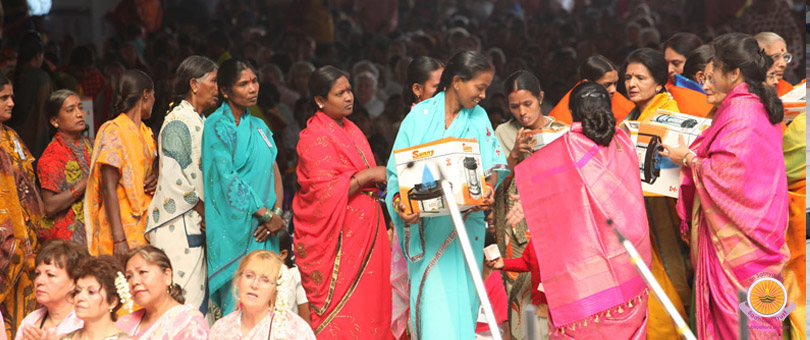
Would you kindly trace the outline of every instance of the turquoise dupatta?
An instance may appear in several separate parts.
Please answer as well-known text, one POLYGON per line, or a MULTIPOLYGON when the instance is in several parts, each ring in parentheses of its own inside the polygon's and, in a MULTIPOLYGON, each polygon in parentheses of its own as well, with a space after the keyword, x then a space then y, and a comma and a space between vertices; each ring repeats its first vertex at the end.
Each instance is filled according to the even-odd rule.
MULTIPOLYGON (((473 339, 479 303, 471 277, 468 270, 450 217, 446 216, 422 219, 419 225, 406 226, 393 209, 392 200, 399 187, 393 152, 386 168, 388 178, 386 204, 396 228, 403 252, 408 259, 408 270, 410 285, 411 323, 419 339, 473 339)), ((470 138, 478 141, 482 164, 486 176, 498 172, 498 183, 509 174, 505 156, 484 109, 479 106, 469 109, 463 107, 448 129, 445 129, 445 92, 440 92, 433 97, 414 106, 402 123, 392 150, 396 150, 430 142, 447 137, 470 138)), ((465 223, 477 262, 482 265, 485 229, 483 212, 474 212, 466 216, 465 223)), ((481 276, 481 272, 472 274, 481 276)))
POLYGON ((253 236, 258 226, 258 220, 252 215, 262 207, 273 207, 276 201, 274 175, 273 171, 277 150, 272 138, 272 133, 261 119, 251 116, 248 110, 242 115, 238 127, 228 103, 223 103, 206 121, 203 131, 202 166, 204 180, 207 262, 210 294, 213 300, 222 310, 224 315, 235 309, 235 303, 230 284, 241 258, 253 250, 262 249, 278 252, 278 237, 271 237, 259 244, 253 236))

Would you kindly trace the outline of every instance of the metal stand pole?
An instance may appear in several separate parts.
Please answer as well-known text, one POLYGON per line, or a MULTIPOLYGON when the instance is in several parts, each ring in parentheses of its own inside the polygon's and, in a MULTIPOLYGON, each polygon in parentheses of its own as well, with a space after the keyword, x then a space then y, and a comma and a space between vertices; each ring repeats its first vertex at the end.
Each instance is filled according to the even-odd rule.
MULTIPOLYGON (((673 304, 666 295, 663 289, 654 277, 635 248, 615 226, 612 227, 618 236, 620 242, 626 250, 636 268, 655 296, 663 306, 676 325, 678 334, 683 338, 689 340, 696 340, 695 336, 690 329, 673 304)), ((608 224, 612 226, 612 221, 608 220, 608 224)))
POLYGON ((495 340, 502 340, 501 335, 495 319, 494 313, 486 292, 484 285, 468 236, 461 214, 454 197, 450 183, 445 179, 440 180, 442 191, 448 207, 463 253, 465 259, 478 296, 484 310, 492 335, 495 340))

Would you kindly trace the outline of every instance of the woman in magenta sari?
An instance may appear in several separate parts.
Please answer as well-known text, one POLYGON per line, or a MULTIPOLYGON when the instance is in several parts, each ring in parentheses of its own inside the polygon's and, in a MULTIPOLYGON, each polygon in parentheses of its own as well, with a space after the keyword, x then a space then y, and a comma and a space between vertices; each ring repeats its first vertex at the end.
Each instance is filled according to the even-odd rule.
POLYGON ((572 90, 569 104, 573 122, 570 132, 537 151, 515 167, 515 180, 523 201, 515 204, 507 217, 509 223, 518 223, 524 217, 529 228, 549 311, 549 339, 646 339, 648 323, 648 296, 645 284, 619 242, 612 226, 619 229, 638 250, 648 268, 652 260, 651 247, 636 153, 629 136, 616 126, 607 89, 595 82, 583 82, 572 90))
MULTIPOLYGON (((782 147, 782 131, 780 125, 784 113, 782 105, 773 89, 764 86, 767 71, 773 62, 758 46, 756 40, 745 34, 732 33, 718 37, 711 44, 714 51, 713 63, 707 66, 705 88, 708 102, 718 107, 712 123, 688 148, 682 139, 679 147, 667 146, 662 154, 669 156, 677 165, 682 165, 683 181, 677 208, 682 219, 681 232, 689 235, 695 272, 695 317, 698 339, 738 339, 740 303, 736 295, 739 290, 747 291, 752 282, 764 275, 778 276, 788 259, 788 249, 785 240, 788 212, 788 196, 782 147)), ((781 338, 782 328, 778 318, 762 318, 751 322, 750 339, 781 338)))
POLYGON ((357 126, 345 118, 352 112, 354 100, 347 74, 337 68, 326 66, 312 73, 309 83, 314 114, 301 134, 297 148, 299 159, 297 172, 300 189, 293 200, 295 253, 311 310, 312 327, 319 339, 391 339, 391 320, 390 249, 381 207, 377 199, 380 193, 374 184, 386 182, 385 168, 376 164, 367 140, 357 126))

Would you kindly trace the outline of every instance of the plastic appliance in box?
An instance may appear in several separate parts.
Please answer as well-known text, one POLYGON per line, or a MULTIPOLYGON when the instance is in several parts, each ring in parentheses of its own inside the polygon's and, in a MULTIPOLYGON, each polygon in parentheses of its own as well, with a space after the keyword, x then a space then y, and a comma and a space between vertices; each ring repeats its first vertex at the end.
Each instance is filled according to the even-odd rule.
POLYGON ((536 151, 560 137, 569 131, 569 127, 564 127, 556 128, 547 128, 528 131, 526 133, 532 135, 532 139, 528 142, 532 150, 532 151, 536 151))
POLYGON ((464 211, 478 205, 482 205, 485 183, 478 143, 475 139, 460 139, 451 137, 428 143, 394 151, 394 156, 398 178, 401 201, 405 206, 406 213, 419 213, 420 217, 427 217, 448 215, 449 211, 437 180, 444 179, 450 182, 456 202, 460 210, 464 211))
POLYGON ((653 115, 642 121, 625 121, 622 126, 630 135, 631 139, 635 146, 639 161, 639 166, 644 196, 665 196, 677 198, 680 185, 680 167, 667 157, 659 155, 658 152, 663 150, 661 143, 676 147, 679 143, 678 135, 683 135, 686 144, 690 145, 700 134, 704 130, 712 124, 710 119, 664 110, 657 110, 653 115))

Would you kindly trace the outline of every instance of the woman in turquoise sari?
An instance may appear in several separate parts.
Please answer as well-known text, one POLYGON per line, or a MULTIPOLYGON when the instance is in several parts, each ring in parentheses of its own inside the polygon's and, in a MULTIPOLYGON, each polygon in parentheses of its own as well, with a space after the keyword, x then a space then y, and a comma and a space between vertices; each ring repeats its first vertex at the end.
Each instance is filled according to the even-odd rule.
POLYGON ((278 238, 274 234, 284 226, 278 197, 283 197, 281 181, 276 163, 277 148, 273 141, 271 131, 261 119, 251 116, 247 108, 256 104, 259 88, 255 70, 249 63, 236 59, 230 59, 222 64, 218 70, 217 82, 223 104, 207 118, 203 129, 202 168, 204 180, 208 281, 211 300, 222 310, 222 316, 233 311, 236 305, 231 281, 242 257, 254 250, 263 249, 279 252, 278 238))
MULTIPOLYGON (((419 218, 416 214, 403 214, 403 206, 394 190, 390 190, 386 202, 395 225, 403 252, 408 259, 408 273, 411 286, 410 295, 410 306, 412 335, 419 339, 471 339, 475 337, 475 325, 478 314, 479 301, 450 217, 419 218)), ((448 137, 477 139, 487 182, 485 193, 485 204, 493 203, 494 188, 509 172, 505 157, 486 113, 478 104, 485 97, 485 93, 492 80, 494 68, 480 52, 464 51, 455 55, 449 62, 441 77, 437 94, 432 98, 416 104, 403 121, 393 147, 396 150, 448 137)), ((485 228, 483 212, 478 209, 465 215, 465 224, 477 263, 482 263, 485 228)), ((393 154, 387 166, 388 188, 399 188, 393 154)), ((472 274, 481 276, 480 272, 472 274)))

